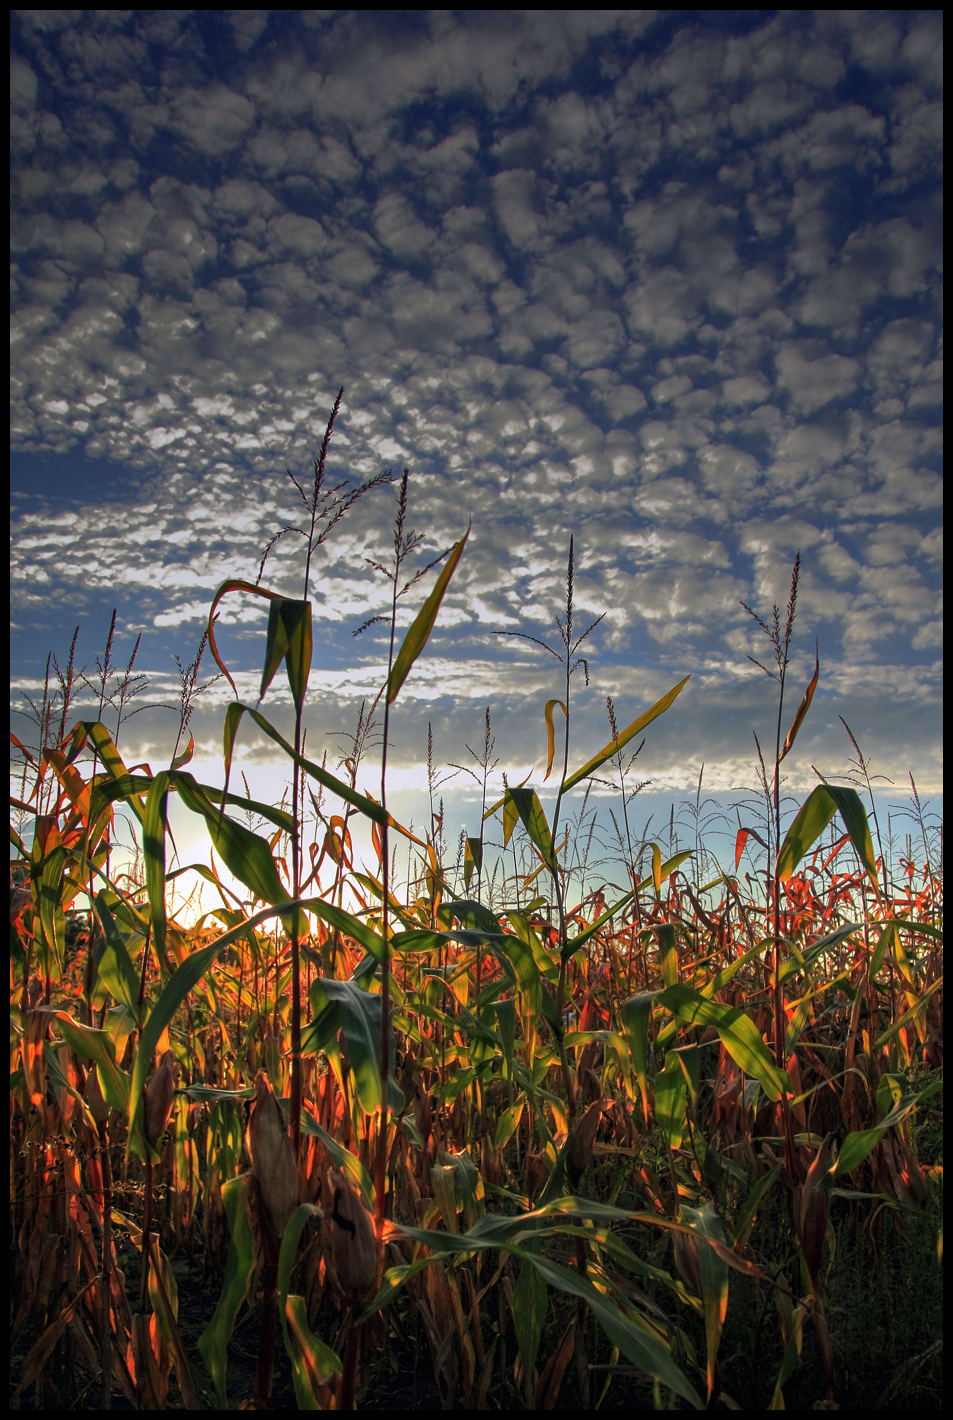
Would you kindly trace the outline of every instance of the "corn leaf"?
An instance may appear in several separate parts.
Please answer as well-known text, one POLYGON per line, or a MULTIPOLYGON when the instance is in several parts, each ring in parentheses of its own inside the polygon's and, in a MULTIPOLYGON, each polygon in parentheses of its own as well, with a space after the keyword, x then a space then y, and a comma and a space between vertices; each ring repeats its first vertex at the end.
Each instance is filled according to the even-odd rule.
POLYGON ((312 610, 310 601, 282 599, 272 601, 269 614, 265 662, 261 680, 260 699, 264 696, 282 659, 285 659, 289 683, 298 715, 302 712, 310 671, 313 645, 312 634, 312 610))
POLYGON ((856 790, 824 784, 815 787, 801 808, 788 830, 778 855, 776 871, 779 882, 788 881, 801 861, 824 831, 834 814, 839 811, 854 847, 878 897, 883 894, 878 880, 868 820, 860 797, 856 790))
POLYGON ((507 791, 507 799, 514 803, 529 837, 539 850, 546 864, 553 872, 556 868, 556 863, 550 829, 540 801, 535 791, 523 788, 514 788, 507 791))
POLYGON ((784 1091, 790 1092, 790 1080, 786 1072, 778 1069, 753 1021, 740 1008, 727 1006, 722 1003, 706 999, 692 987, 680 983, 666 987, 654 999, 685 1025, 714 1025, 728 1053, 745 1072, 757 1078, 769 1099, 776 1102, 784 1091))
POLYGON ((544 781, 549 778, 551 771, 555 752, 553 714, 554 707, 559 704, 568 722, 568 711, 566 705, 558 699, 551 699, 546 703, 545 710, 548 743, 547 754, 547 767, 544 781))
POLYGON ((678 696, 690 677, 688 676, 671 690, 649 710, 639 717, 614 739, 567 779, 563 789, 568 790, 599 768, 640 731, 666 711, 678 696))
POLYGON ((784 759, 792 747, 798 732, 811 704, 819 679, 819 656, 816 642, 816 662, 814 674, 806 690, 797 713, 785 739, 779 758, 779 763, 784 759))
POLYGON ((469 530, 455 546, 432 591, 408 631, 392 667, 388 682, 387 695, 388 703, 394 703, 411 668, 423 649, 433 628, 441 603, 469 536, 469 530))

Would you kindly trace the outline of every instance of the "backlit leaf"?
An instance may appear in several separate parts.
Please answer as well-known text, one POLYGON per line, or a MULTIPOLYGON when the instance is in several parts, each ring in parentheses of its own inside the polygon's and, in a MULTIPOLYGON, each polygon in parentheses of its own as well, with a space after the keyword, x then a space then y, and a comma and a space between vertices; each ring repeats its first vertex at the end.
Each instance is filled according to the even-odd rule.
POLYGON ((690 677, 688 676, 679 683, 649 710, 634 721, 614 739, 567 779, 563 788, 568 790, 599 768, 632 738, 644 728, 667 710, 678 696, 690 677))
POLYGON ((261 681, 260 698, 264 696, 282 659, 286 661, 287 674, 297 712, 301 714, 306 693, 312 657, 312 611, 310 601, 281 599, 272 602, 269 612, 265 662, 261 681))
POLYGON ((551 699, 545 705, 545 716, 547 728, 548 745, 547 752, 547 767, 544 782, 550 775, 553 763, 555 746, 554 739, 553 708, 557 705, 562 709, 568 722, 568 711, 566 705, 558 699, 551 699))
POLYGON ((556 866, 550 830, 543 808, 535 791, 523 788, 509 789, 506 797, 515 804, 521 820, 532 841, 540 851, 546 864, 554 871, 556 866))
POLYGON ((798 711, 785 739, 779 758, 779 763, 784 759, 792 747, 798 732, 811 704, 819 680, 819 656, 816 643, 816 662, 814 674, 806 690, 798 711))
POLYGON ((815 786, 788 830, 778 855, 776 871, 779 882, 788 881, 801 861, 821 835, 835 813, 839 811, 854 847, 878 896, 881 895, 869 826, 863 804, 856 790, 825 784, 815 786))
POLYGON ((469 536, 469 530, 455 546, 432 591, 408 631, 392 667, 388 682, 387 697, 389 703, 394 703, 411 668, 423 649, 433 628, 441 603, 469 536))

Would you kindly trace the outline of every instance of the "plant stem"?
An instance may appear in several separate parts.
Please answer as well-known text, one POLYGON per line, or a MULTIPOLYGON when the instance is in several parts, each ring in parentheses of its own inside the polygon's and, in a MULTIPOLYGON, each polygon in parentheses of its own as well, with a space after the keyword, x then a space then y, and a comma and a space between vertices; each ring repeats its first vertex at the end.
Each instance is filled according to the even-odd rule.
MULTIPOLYGON (((382 1256, 386 1181, 385 1177, 388 1121, 388 1088, 390 1037, 389 862, 389 838, 387 819, 381 827, 382 855, 382 934, 384 949, 381 970, 381 1023, 380 1056, 381 1104, 375 1178, 375 1231, 379 1251, 382 1256)), ((388 668, 388 689, 394 654, 400 547, 399 540, 393 580, 388 668)), ((381 803, 386 815, 386 775, 390 704, 389 693, 385 692, 381 773, 381 803)), ((402 530, 408 474, 405 469, 401 487, 398 527, 402 530)))

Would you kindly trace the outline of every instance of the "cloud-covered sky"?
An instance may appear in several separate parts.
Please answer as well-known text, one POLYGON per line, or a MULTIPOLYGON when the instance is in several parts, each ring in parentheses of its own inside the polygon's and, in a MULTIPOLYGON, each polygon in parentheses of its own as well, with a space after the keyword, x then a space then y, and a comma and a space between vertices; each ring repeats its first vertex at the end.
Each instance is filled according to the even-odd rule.
MULTIPOLYGON (((576 629, 601 616, 572 685, 571 770, 608 740, 607 693, 623 727, 690 673, 677 704, 649 730, 634 771, 655 809, 701 790, 723 806, 757 781, 753 729, 772 754, 778 690, 747 656, 774 665, 771 643, 740 603, 783 625, 795 553, 802 563, 782 735, 820 658, 818 694, 785 769, 792 795, 847 773, 854 752, 839 716, 902 800, 912 770, 922 794, 941 795, 941 210, 942 20, 940 11, 14 11, 11 24, 12 692, 41 690, 49 651, 64 665, 78 623, 77 661, 96 671, 114 606, 119 668, 143 634, 135 668, 150 677, 144 702, 172 703, 201 637, 215 589, 229 576, 255 582, 266 543, 305 511, 287 469, 306 485, 338 388, 345 390, 327 465, 334 482, 410 468, 408 524, 422 534, 420 566, 473 528, 432 638, 396 704, 391 755, 394 790, 424 787, 428 720, 439 766, 482 752, 488 704, 500 774, 545 773, 545 701, 563 694, 556 660, 531 642, 493 634, 517 630, 559 647, 570 535, 574 536, 576 629)), ((355 505, 315 555, 311 576, 316 653, 306 716, 312 753, 337 750, 384 676, 384 630, 352 631, 386 607, 386 584, 364 559, 389 556, 396 491, 379 486, 355 505)), ((238 593, 224 600, 218 642, 244 700, 256 702, 268 606, 238 593)), ((122 725, 123 754, 167 766, 179 723, 174 711, 147 710, 122 725)), ((229 689, 223 680, 197 701, 192 724, 199 778, 212 778, 229 689)), ((301 597, 305 543, 291 534, 269 556, 262 585, 301 597)), ((288 770, 247 733, 238 760, 263 798, 288 770)), ((261 707, 287 733, 292 702, 282 674, 261 707)), ((406 627, 430 582, 401 602, 406 627)))

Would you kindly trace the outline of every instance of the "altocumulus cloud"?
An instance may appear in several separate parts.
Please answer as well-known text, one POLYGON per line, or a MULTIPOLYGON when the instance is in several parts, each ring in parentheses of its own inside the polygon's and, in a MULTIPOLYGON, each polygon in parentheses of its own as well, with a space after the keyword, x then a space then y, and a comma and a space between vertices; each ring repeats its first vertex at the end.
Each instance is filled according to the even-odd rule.
MULTIPOLYGON (((410 516, 426 560, 474 527, 429 648, 405 686, 392 759, 405 784, 419 783, 429 717, 445 760, 482 741, 483 706, 490 703, 501 764, 513 777, 545 762, 544 700, 560 693, 556 663, 530 642, 499 640, 496 629, 553 639, 573 532, 578 626, 605 615, 588 643, 590 685, 575 677, 572 767, 606 741, 605 694, 625 724, 691 671, 677 706, 650 730, 639 771, 668 794, 704 785, 723 794, 752 778, 752 726, 773 745, 774 691, 748 659, 771 649, 741 605, 784 608, 795 550, 803 557, 788 722, 821 650, 821 685, 788 770, 794 793, 846 769, 845 716, 879 773, 941 791, 940 272, 942 17, 938 11, 32 11, 13 11, 11 63, 12 251, 13 687, 36 691, 51 647, 62 660, 76 622, 81 660, 99 653, 114 604, 122 648, 143 632, 141 663, 161 701, 173 692, 172 653, 192 658, 216 587, 228 576, 255 581, 266 543, 302 510, 286 469, 306 481, 338 386, 346 387, 328 464, 333 478, 411 467, 410 516)), ((384 608, 381 580, 364 559, 387 559, 395 496, 378 488, 353 510, 318 553, 312 577, 316 652, 309 712, 313 743, 352 726, 360 699, 380 687, 386 644, 376 628, 355 642, 352 629, 384 608)), ((263 648, 264 604, 234 596, 223 602, 219 641, 244 696, 255 698, 263 648)), ((170 715, 150 710, 123 727, 128 756, 167 757, 170 715)), ((300 597, 305 550, 291 534, 266 563, 265 584, 300 597)), ((193 725, 200 761, 216 757, 225 682, 199 702, 193 725)), ((265 707, 287 729, 291 699, 277 678, 265 707)), ((268 750, 249 742, 245 763, 268 764, 268 750)))

